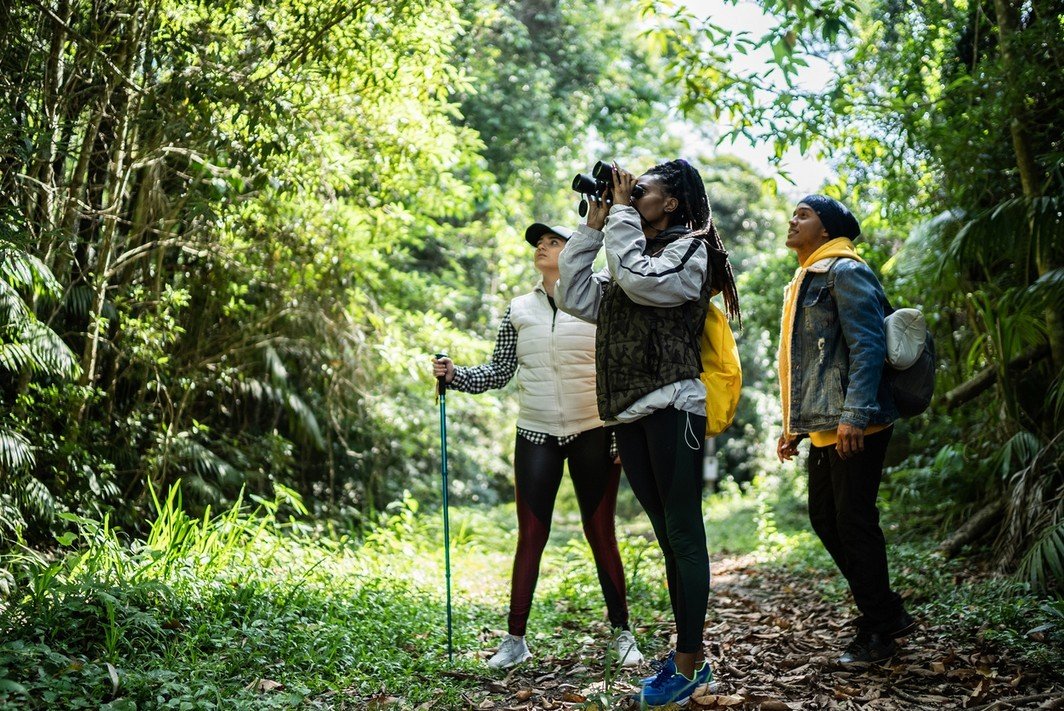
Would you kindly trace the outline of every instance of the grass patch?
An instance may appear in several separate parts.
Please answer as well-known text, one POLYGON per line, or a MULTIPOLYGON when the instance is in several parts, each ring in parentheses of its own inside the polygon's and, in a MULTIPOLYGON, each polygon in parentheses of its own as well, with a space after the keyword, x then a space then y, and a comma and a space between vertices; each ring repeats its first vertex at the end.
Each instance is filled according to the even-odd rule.
MULTIPOLYGON (((28 552, 0 560, 0 566, 14 572, 15 587, 0 605, 0 705, 24 708, 92 708, 263 709, 309 705, 330 708, 362 708, 373 700, 394 696, 398 707, 462 708, 503 673, 486 669, 478 652, 495 644, 505 624, 515 534, 512 507, 451 510, 455 660, 447 658, 442 530, 438 513, 424 514, 412 498, 393 506, 377 527, 362 538, 307 529, 282 517, 281 510, 300 504, 286 494, 273 501, 237 506, 223 515, 192 520, 182 511, 177 488, 159 509, 147 541, 132 541, 104 523, 69 517, 74 534, 62 538, 77 549, 52 562, 28 552)), ((528 632, 537 658, 589 656, 591 663, 604 658, 611 638, 590 552, 575 522, 562 514, 544 563, 528 632)), ((658 623, 668 604, 655 543, 637 532, 622 533, 621 551, 627 568, 632 619, 658 623)))
MULTIPOLYGON (((261 503, 254 509, 238 506, 220 517, 192 520, 181 511, 175 490, 164 504, 146 542, 127 542, 107 525, 73 518, 84 551, 50 564, 29 558, 20 559, 19 589, 4 603, 0 669, 0 701, 35 708, 289 708, 326 691, 339 691, 349 696, 371 695, 383 689, 405 689, 411 703, 430 701, 457 705, 470 681, 410 685, 413 679, 438 679, 442 672, 459 669, 470 660, 447 663, 440 596, 426 591, 416 560, 425 538, 402 539, 403 526, 373 535, 359 548, 350 539, 313 536, 277 519, 280 502, 261 503)), ((459 621, 457 643, 470 645, 472 626, 459 621)), ((459 612, 465 618, 478 615, 477 607, 465 605, 459 612)))

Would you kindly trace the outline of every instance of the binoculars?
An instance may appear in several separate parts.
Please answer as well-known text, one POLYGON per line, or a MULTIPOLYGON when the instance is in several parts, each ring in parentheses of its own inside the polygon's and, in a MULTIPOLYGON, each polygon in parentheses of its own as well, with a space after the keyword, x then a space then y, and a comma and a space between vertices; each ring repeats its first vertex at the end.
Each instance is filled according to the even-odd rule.
MULTIPOLYGON (((603 199, 608 203, 612 202, 612 190, 613 184, 612 163, 604 161, 597 161, 590 174, 580 173, 575 176, 572 182, 572 190, 586 197, 579 203, 579 213, 581 217, 586 216, 588 207, 587 198, 595 200, 603 199)), ((638 199, 644 192, 641 186, 636 186, 632 193, 632 197, 638 199)))
POLYGON ((605 191, 612 189, 612 165, 603 161, 596 161, 590 175, 581 172, 574 177, 572 184, 572 189, 580 194, 598 197, 605 191))

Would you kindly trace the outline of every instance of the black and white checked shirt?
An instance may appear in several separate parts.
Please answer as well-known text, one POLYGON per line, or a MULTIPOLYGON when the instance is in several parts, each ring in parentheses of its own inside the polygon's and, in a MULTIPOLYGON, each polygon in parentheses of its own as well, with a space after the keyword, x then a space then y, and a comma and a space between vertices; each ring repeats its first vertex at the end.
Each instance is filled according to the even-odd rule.
MULTIPOLYGON (((448 387, 457 391, 478 394, 490 389, 502 388, 511 380, 518 366, 517 353, 518 334, 510 319, 510 308, 508 307, 501 321, 497 334, 495 346, 490 362, 476 366, 455 366, 455 375, 448 387)), ((565 446, 577 438, 581 433, 560 437, 517 427, 518 435, 535 444, 546 444, 552 437, 559 446, 565 446)), ((610 436, 610 455, 616 457, 616 439, 611 431, 610 436)))

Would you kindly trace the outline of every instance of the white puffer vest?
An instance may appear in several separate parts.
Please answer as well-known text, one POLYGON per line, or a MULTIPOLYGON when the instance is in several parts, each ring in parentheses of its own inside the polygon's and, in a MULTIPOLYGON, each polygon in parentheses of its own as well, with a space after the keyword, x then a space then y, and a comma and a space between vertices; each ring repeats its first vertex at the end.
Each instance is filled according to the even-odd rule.
POLYGON ((510 319, 518 334, 517 346, 519 403, 518 428, 562 437, 579 433, 604 425, 599 418, 596 398, 595 345, 596 326, 559 311, 553 312, 542 286, 538 285, 533 292, 513 299, 510 306, 510 319))

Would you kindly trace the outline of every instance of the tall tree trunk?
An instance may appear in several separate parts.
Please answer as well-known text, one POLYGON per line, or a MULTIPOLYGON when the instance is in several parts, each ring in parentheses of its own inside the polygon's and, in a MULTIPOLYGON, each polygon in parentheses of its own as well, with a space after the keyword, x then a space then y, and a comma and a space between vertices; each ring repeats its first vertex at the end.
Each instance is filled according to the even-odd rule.
MULTIPOLYGON (((1018 170, 1024 195, 1030 202, 1042 196, 1044 178, 1034 158, 1030 139, 1025 124, 1024 97, 1018 93, 1015 85, 1005 89, 1010 117, 1009 126, 1018 170)), ((1017 76, 1025 70, 1017 54, 1016 42, 1019 33, 1018 10, 1013 0, 994 0, 1006 76, 1017 76)), ((1064 366, 1064 314, 1051 304, 1046 308, 1045 317, 1054 368, 1059 371, 1064 366)), ((1037 275, 1042 276, 1058 266, 1053 262, 1051 241, 1040 240, 1036 250, 1037 275)))
MULTIPOLYGON (((109 105, 115 121, 110 145, 101 147, 107 150, 102 157, 107 165, 106 179, 96 186, 98 217, 102 219, 99 244, 91 278, 95 294, 89 322, 89 333, 83 349, 81 385, 92 385, 96 379, 102 318, 109 284, 109 273, 113 257, 119 248, 118 241, 121 236, 119 228, 131 177, 130 156, 134 153, 133 146, 136 133, 133 129, 134 115, 139 105, 135 89, 123 83, 113 94, 109 105)), ((125 41, 115 64, 127 78, 142 58, 144 36, 142 24, 143 16, 139 10, 133 10, 127 26, 125 41)))
MULTIPOLYGON (((55 159, 60 137, 59 119, 60 115, 60 105, 63 100, 59 90, 64 83, 66 31, 65 26, 70 22, 71 10, 69 0, 62 0, 56 10, 59 20, 51 22, 52 33, 41 98, 41 112, 44 117, 44 129, 41 134, 41 144, 38 148, 37 166, 29 173, 37 177, 38 204, 34 222, 38 233, 49 247, 52 243, 52 233, 57 216, 54 209, 55 193, 57 189, 55 182, 55 159)), ((49 258, 46 252, 45 260, 47 264, 49 258)))

